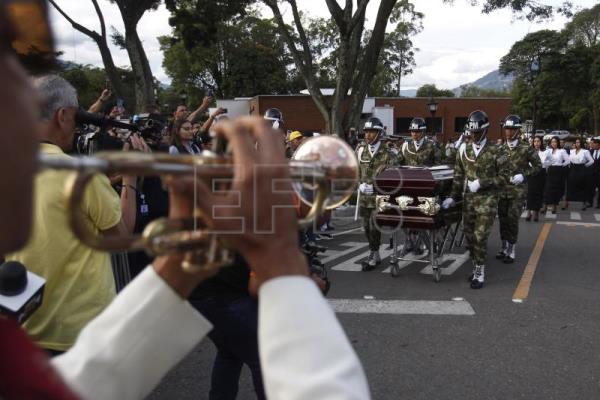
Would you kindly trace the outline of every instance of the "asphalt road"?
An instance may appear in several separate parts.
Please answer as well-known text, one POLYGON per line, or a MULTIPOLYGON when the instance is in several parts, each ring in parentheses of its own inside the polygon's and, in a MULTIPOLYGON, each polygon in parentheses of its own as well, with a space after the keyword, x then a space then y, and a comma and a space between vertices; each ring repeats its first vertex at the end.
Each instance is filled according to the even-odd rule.
MULTIPOLYGON (((580 212, 576 210, 559 212, 556 219, 542 219, 539 223, 521 221, 516 263, 507 266, 493 258, 499 243, 497 224, 489 241, 485 288, 473 291, 466 280, 472 265, 464 256, 465 248, 455 249, 446 262, 447 272, 437 284, 425 270, 426 264, 407 263, 396 278, 385 272, 387 260, 376 271, 358 272, 361 255, 366 256, 367 246, 360 228, 348 217, 335 218, 336 236, 331 240, 319 242, 332 250, 324 254, 333 284, 329 297, 344 312, 337 314, 364 366, 374 399, 579 399, 600 399, 600 218, 600 210, 596 209, 580 212), (519 303, 512 300, 531 257, 530 269, 535 269, 528 296, 519 303), (541 251, 538 263, 531 255, 537 243, 541 251), (539 236, 546 223, 550 232, 543 242, 539 236)), ((214 348, 207 339, 163 380, 149 399, 207 399, 214 348)), ((254 399, 248 371, 244 369, 238 399, 254 399)))

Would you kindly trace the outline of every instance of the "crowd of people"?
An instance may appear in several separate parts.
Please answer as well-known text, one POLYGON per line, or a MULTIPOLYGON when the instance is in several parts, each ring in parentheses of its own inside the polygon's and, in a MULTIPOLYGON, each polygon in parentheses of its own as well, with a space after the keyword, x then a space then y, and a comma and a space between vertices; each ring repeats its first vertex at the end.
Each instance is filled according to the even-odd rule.
MULTIPOLYGON (((93 230, 104 236, 127 234, 140 229, 141 216, 164 213, 174 219, 191 218, 200 208, 215 229, 228 234, 228 245, 239 254, 230 268, 183 271, 184 255, 165 255, 149 261, 118 295, 107 254, 83 246, 69 229, 68 214, 61 195, 70 173, 47 168, 36 175, 36 158, 40 150, 46 158, 69 159, 76 133, 77 93, 69 83, 54 74, 28 78, 12 54, 0 53, 0 110, 4 124, 0 136, 0 184, 3 194, 0 204, 0 253, 8 260, 20 260, 27 268, 46 279, 43 304, 21 328, 15 319, 0 318, 0 397, 8 399, 42 398, 47 399, 115 399, 142 398, 150 393, 164 375, 195 347, 207 333, 217 347, 209 398, 235 399, 241 364, 248 364, 252 369, 257 397, 279 399, 333 398, 365 399, 370 397, 364 371, 341 326, 310 275, 306 259, 299 247, 294 210, 280 205, 290 201, 287 192, 272 192, 274 182, 290 182, 281 132, 262 118, 248 118, 211 124, 212 137, 228 141, 236 164, 246 167, 235 171, 230 192, 214 194, 193 178, 166 177, 153 189, 165 193, 167 202, 150 197, 147 177, 95 175, 79 206, 79 218, 93 230), (254 221, 259 211, 259 229, 239 230, 231 221, 254 221), (265 173, 256 174, 259 165, 279 165, 265 173), (221 204, 219 219, 209 212, 213 204, 221 204), (261 199, 258 209, 254 199, 261 199)), ((181 140, 171 144, 179 152, 198 153, 202 146, 189 140, 196 121, 180 108, 181 118, 174 118, 169 142, 178 134, 181 140)), ((132 132, 122 144, 123 151, 171 151, 132 132)))
MULTIPOLYGON (((293 225, 302 209, 300 201, 283 208, 291 199, 272 191, 273 182, 288 178, 289 171, 281 166, 270 173, 248 174, 257 165, 282 164, 313 134, 286 129, 282 113, 277 108, 268 109, 262 118, 230 119, 222 107, 206 114, 215 99, 207 95, 192 113, 182 104, 156 136, 133 131, 122 132, 110 124, 126 113, 122 106, 111 104, 111 92, 105 89, 88 111, 108 120, 97 135, 116 138, 122 150, 183 156, 224 152, 220 144, 227 142, 235 163, 246 167, 234 177, 231 192, 213 193, 191 178, 115 175, 94 175, 80 203, 79 217, 94 231, 109 238, 142 232, 149 222, 161 217, 190 218, 200 209, 218 231, 233 232, 227 236, 236 254, 228 267, 191 273, 182 270, 183 256, 178 254, 152 258, 140 251, 127 254, 133 281, 117 288, 109 254, 84 246, 73 234, 62 191, 71 178, 68 171, 46 169, 34 175, 37 151, 51 158, 68 159, 74 156, 78 133, 79 96, 71 84, 55 74, 28 78, 12 57, 0 54, 1 98, 4 127, 0 135, 1 186, 5 195, 1 201, 0 255, 7 261, 17 261, 46 280, 43 305, 21 326, 0 318, 1 367, 0 398, 140 398, 148 394, 164 375, 206 335, 217 348, 211 376, 209 399, 236 399, 242 366, 249 366, 257 399, 370 398, 363 369, 332 311, 323 298, 325 282, 310 270, 300 244, 329 236, 331 214, 325 213, 314 228, 299 231, 293 225), (274 230, 239 230, 230 221, 238 219, 260 222, 274 230), (218 202, 225 214, 216 216, 207 210, 218 202), (18 181, 9 171, 22 171, 18 181)), ((503 122, 504 140, 495 146, 487 137, 490 123, 485 112, 476 109, 469 117, 465 131, 457 141, 442 146, 435 137, 427 137, 426 119, 415 117, 410 124, 410 141, 391 134, 378 118, 368 118, 361 131, 352 128, 345 139, 355 149, 359 167, 358 206, 370 252, 361 269, 369 272, 380 266, 381 233, 375 222, 377 189, 374 179, 386 168, 402 166, 418 167, 448 164, 454 168, 453 186, 440 206, 446 209, 462 204, 463 228, 473 265, 469 286, 475 290, 484 287, 487 243, 496 215, 499 219, 501 245, 496 257, 504 263, 515 262, 520 216, 525 203, 528 221, 538 221, 540 212, 556 213, 561 201, 565 210, 574 201, 592 207, 600 184, 600 137, 585 143, 578 138, 570 149, 554 137, 546 146, 541 137, 523 141, 520 117, 510 114, 503 122)), ((410 238, 415 232, 405 231, 407 251, 412 251, 410 238)), ((146 107, 150 115, 159 109, 152 105, 146 107)))

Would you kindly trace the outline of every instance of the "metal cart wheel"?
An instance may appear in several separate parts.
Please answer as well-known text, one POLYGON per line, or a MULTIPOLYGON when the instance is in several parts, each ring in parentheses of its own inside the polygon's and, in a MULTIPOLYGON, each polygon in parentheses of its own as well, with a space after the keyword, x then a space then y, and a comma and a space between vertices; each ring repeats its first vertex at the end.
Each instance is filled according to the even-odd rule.
POLYGON ((442 273, 441 274, 441 269, 440 267, 437 267, 433 268, 433 276, 434 282, 438 283, 440 282, 442 273))
POLYGON ((397 263, 393 263, 395 264, 391 264, 391 276, 396 278, 397 277, 400 275, 400 271, 399 267, 397 263))

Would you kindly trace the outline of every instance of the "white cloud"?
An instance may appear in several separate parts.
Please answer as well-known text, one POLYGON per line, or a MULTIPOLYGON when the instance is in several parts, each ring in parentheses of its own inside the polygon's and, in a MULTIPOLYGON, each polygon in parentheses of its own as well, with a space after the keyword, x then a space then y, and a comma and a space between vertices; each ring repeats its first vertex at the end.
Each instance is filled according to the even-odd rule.
MULTIPOLYGON (((413 73, 403 79, 403 88, 415 88, 427 83, 434 83, 441 88, 452 88, 475 80, 498 67, 499 58, 508 52, 513 43, 524 37, 527 33, 543 29, 561 29, 566 21, 560 16, 552 21, 539 24, 515 20, 510 11, 504 10, 485 15, 480 12, 480 8, 471 6, 469 0, 455 0, 453 5, 442 4, 442 0, 415 0, 416 9, 425 14, 423 32, 413 38, 414 45, 421 50, 416 54, 417 65, 413 73)), ((67 21, 51 8, 51 18, 57 40, 57 48, 64 52, 63 59, 100 66, 102 61, 95 42, 74 30, 67 21)), ((168 23, 169 13, 162 5, 157 11, 145 13, 137 29, 145 47, 154 75, 163 82, 169 81, 162 67, 162 55, 156 37, 172 32, 168 23)), ((99 30, 99 24, 91 2, 80 0, 57 0, 61 7, 78 22, 91 29, 99 30)), ((123 26, 117 6, 105 0, 100 0, 101 5, 108 30, 112 24, 123 33, 123 26)), ((312 16, 329 17, 325 1, 317 0, 299 2, 301 10, 308 10, 312 16)), ((110 45, 117 66, 130 65, 126 52, 110 45)), ((372 1, 367 10, 367 19, 372 24, 375 20, 378 2, 372 1)), ((575 0, 576 6, 591 7, 596 4, 596 0, 575 0)), ((563 0, 550 0, 546 3, 560 4, 563 0)), ((289 10, 284 9, 285 15, 289 17, 289 10)), ((268 10, 263 6, 265 15, 269 14, 268 10)))

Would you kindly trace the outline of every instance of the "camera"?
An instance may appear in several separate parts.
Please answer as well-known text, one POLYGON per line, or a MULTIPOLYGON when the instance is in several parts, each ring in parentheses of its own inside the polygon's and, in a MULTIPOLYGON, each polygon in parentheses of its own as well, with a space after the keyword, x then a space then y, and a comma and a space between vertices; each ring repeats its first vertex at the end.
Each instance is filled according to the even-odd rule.
POLYGON ((124 120, 112 119, 87 112, 83 110, 79 110, 76 115, 75 119, 79 131, 75 138, 75 142, 74 147, 79 154, 93 154, 98 151, 109 151, 122 149, 124 143, 128 142, 132 133, 138 133, 146 142, 152 148, 157 148, 162 138, 167 122, 160 114, 142 114, 136 115, 129 119, 124 120), (112 135, 107 131, 112 128, 112 135))

